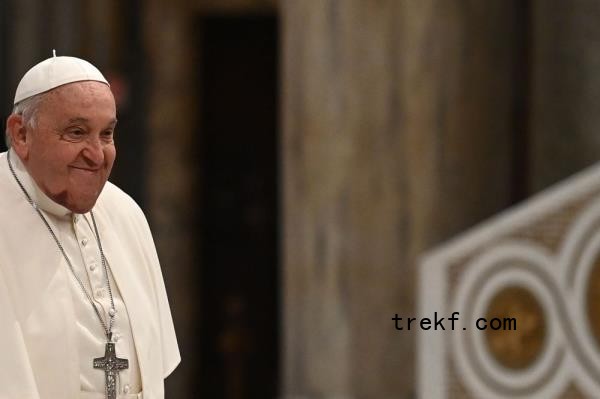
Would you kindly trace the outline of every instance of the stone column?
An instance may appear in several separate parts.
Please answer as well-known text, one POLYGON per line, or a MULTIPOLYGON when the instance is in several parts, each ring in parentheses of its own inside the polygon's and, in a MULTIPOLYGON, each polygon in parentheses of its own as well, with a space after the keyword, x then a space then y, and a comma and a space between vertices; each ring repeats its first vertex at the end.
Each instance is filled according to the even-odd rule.
POLYGON ((89 58, 102 71, 109 72, 114 67, 115 49, 120 39, 118 35, 119 16, 114 12, 119 8, 115 0, 102 1, 86 0, 81 5, 86 22, 82 28, 82 54, 83 58, 89 58))
MULTIPOLYGON (((51 56, 51 52, 43 52, 40 37, 40 27, 43 23, 41 14, 34 11, 39 5, 37 0, 26 0, 22 2, 12 1, 8 2, 4 5, 10 14, 9 23, 12 31, 8 32, 9 39, 7 46, 7 55, 11 61, 7 66, 7 71, 9 75, 9 87, 12 92, 11 97, 14 96, 14 91, 24 73, 43 58, 39 58, 42 54, 47 57, 51 56)), ((12 97, 10 104, 12 105, 12 97)))
POLYGON ((182 363, 168 380, 166 397, 190 397, 198 384, 200 340, 199 333, 199 264, 196 256, 198 243, 197 230, 199 201, 197 187, 197 125, 195 69, 197 64, 193 25, 183 1, 175 0, 170 2, 168 8, 161 0, 152 0, 145 3, 144 16, 144 42, 148 57, 149 78, 148 84, 148 150, 146 158, 148 163, 147 178, 147 207, 150 221, 159 254, 177 333, 182 359, 182 363))
POLYGON ((533 1, 533 39, 531 103, 531 190, 536 191, 560 180, 575 172, 600 160, 600 49, 598 45, 600 39, 600 3, 589 0, 576 0, 565 2, 554 0, 533 1))
POLYGON ((512 146, 514 124, 516 15, 512 1, 363 1, 359 0, 308 2, 287 0, 281 1, 283 57, 282 105, 283 265, 283 398, 412 398, 415 380, 414 344, 417 331, 395 331, 392 316, 415 316, 415 259, 424 249, 505 207, 510 201, 512 146))

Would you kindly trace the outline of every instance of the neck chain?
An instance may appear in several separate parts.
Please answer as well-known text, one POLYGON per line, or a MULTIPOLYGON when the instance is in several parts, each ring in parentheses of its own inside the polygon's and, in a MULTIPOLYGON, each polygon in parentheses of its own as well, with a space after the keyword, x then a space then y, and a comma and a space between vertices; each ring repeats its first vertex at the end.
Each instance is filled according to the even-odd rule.
POLYGON ((110 298, 109 320, 107 321, 102 317, 99 309, 93 300, 91 295, 86 289, 82 281, 77 275, 70 259, 67 255, 60 241, 36 203, 32 199, 17 176, 10 160, 10 150, 7 153, 7 160, 10 171, 29 203, 40 217, 52 237, 67 263, 72 275, 89 302, 98 318, 107 338, 108 342, 112 342, 112 329, 116 312, 110 283, 108 273, 107 264, 93 212, 94 211, 90 211, 91 218, 93 225, 96 240, 99 248, 106 284, 110 298))

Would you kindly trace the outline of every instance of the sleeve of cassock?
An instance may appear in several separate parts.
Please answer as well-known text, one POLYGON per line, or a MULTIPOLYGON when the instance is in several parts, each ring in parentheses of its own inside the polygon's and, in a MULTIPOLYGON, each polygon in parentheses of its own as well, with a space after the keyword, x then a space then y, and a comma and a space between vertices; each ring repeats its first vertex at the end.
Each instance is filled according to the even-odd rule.
POLYGON ((39 395, 31 367, 29 362, 29 358, 19 323, 16 317, 14 309, 8 293, 5 280, 0 267, 0 317, 3 321, 0 330, 0 398, 5 399, 39 399, 39 395))

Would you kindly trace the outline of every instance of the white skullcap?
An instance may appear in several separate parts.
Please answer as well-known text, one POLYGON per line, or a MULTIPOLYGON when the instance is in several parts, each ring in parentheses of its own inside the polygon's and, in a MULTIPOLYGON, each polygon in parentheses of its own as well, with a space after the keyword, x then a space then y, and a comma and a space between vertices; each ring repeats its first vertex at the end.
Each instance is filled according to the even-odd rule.
POLYGON ((102 82, 108 85, 108 82, 99 70, 89 62, 75 57, 63 56, 58 56, 54 56, 43 61, 34 66, 28 71, 24 75, 17 88, 14 100, 14 104, 32 96, 48 91, 62 85, 79 81, 85 81, 89 80, 102 82))

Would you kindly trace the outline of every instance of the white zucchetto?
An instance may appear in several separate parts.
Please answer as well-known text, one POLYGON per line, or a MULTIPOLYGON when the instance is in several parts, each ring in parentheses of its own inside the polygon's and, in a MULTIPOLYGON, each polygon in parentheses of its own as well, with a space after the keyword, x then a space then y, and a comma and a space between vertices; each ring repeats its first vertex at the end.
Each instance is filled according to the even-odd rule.
POLYGON ((27 71, 21 80, 16 90, 14 104, 32 96, 48 91, 62 85, 74 82, 91 80, 109 84, 100 71, 93 65, 85 60, 74 57, 64 56, 54 56, 37 64, 27 71))

